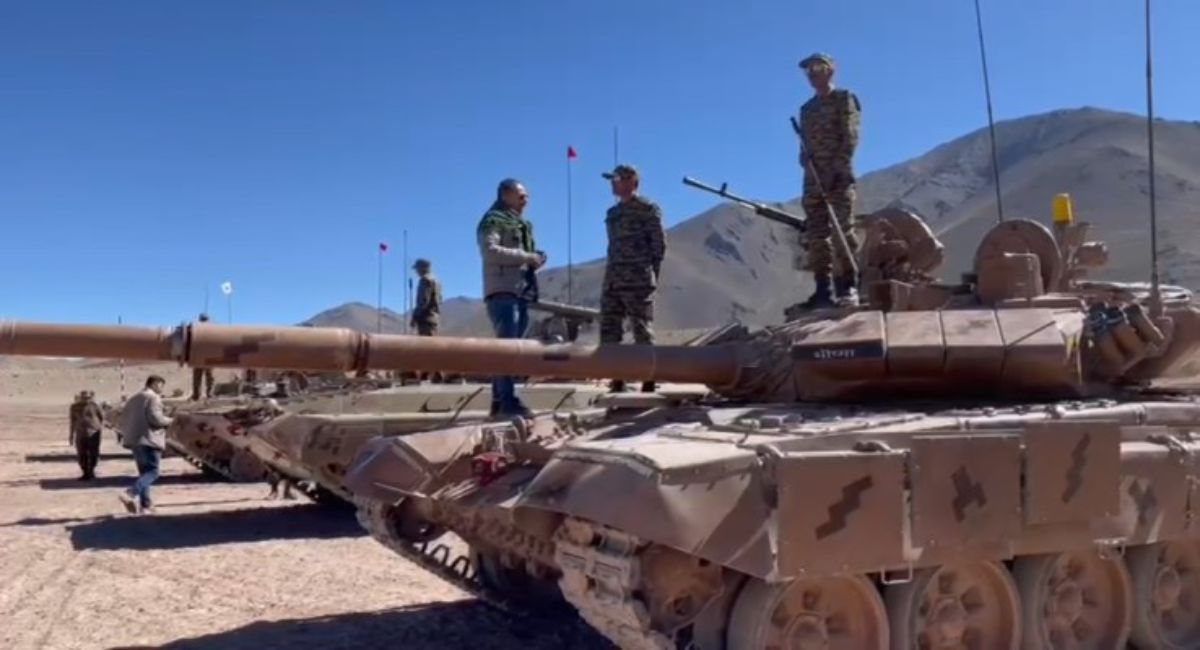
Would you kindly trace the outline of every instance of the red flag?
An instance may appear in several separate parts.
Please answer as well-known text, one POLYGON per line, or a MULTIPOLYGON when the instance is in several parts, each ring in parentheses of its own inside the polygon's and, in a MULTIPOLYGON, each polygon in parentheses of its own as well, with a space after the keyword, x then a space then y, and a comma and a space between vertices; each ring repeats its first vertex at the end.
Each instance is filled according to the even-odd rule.
POLYGON ((380 252, 387 252, 388 250, 388 244, 385 242, 380 242, 379 244, 379 248, 380 252))
POLYGON ((573 146, 568 146, 567 153, 567 158, 571 159, 578 158, 577 153, 573 146))

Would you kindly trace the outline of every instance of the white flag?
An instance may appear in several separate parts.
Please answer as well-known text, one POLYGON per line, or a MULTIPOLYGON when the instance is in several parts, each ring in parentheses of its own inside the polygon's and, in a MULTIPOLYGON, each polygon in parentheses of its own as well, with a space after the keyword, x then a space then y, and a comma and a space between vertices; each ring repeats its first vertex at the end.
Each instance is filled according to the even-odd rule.
POLYGON ((221 284, 221 290, 223 294, 227 296, 231 295, 233 290, 233 286, 231 282, 227 281, 221 284))

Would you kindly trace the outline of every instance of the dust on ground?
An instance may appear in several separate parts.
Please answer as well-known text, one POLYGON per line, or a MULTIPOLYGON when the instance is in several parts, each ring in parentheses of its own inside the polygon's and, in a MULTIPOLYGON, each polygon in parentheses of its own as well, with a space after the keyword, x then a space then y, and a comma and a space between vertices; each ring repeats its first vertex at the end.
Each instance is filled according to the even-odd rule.
MULTIPOLYGON (((95 482, 81 482, 72 447, 67 447, 66 410, 70 396, 102 375, 111 380, 114 370, 71 367, 66 375, 53 369, 5 369, 0 380, 0 649, 152 647, 214 649, 297 647, 330 648, 519 648, 604 647, 577 623, 541 624, 506 616, 388 551, 365 535, 348 511, 335 511, 305 502, 265 501, 266 485, 210 482, 179 458, 165 459, 155 496, 159 512, 142 518, 125 514, 115 495, 134 479, 133 461, 107 431, 95 482)), ((168 379, 183 381, 177 370, 168 379)))

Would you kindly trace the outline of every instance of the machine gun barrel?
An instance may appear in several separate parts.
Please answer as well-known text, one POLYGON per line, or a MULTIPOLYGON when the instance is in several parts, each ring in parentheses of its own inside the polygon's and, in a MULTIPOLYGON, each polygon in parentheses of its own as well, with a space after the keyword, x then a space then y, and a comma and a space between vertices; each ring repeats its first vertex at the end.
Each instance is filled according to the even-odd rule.
POLYGON ((0 355, 108 358, 154 361, 176 361, 199 367, 331 371, 386 370, 436 371, 481 375, 549 376, 573 379, 617 379, 691 383, 722 386, 735 382, 739 373, 738 350, 732 345, 705 347, 603 344, 599 345, 567 344, 546 345, 530 340, 433 337, 371 334, 338 328, 250 326, 191 323, 172 329, 101 325, 64 325, 0 320, 0 355))
POLYGON ((806 227, 804 219, 788 212, 739 196, 728 191, 726 183, 722 183, 719 188, 686 176, 682 179, 684 184, 716 195, 753 210, 758 215, 781 224, 794 228, 800 231, 804 231, 806 227))
POLYGON ((599 320, 600 313, 598 309, 549 301, 540 300, 528 304, 529 309, 578 321, 584 323, 590 323, 599 320))

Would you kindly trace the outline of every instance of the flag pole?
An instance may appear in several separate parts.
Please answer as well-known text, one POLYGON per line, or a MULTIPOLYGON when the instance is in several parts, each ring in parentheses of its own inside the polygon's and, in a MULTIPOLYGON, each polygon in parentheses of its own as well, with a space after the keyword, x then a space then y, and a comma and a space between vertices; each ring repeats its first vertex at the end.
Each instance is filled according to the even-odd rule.
POLYGON ((383 292, 383 265, 384 245, 381 243, 378 248, 378 254, 377 299, 377 332, 382 334, 383 320, 382 304, 383 292))
POLYGON ((572 235, 573 213, 572 182, 572 161, 574 157, 574 149, 569 147, 566 164, 567 168, 567 265, 567 300, 568 304, 574 304, 573 295, 573 253, 572 246, 573 240, 572 235))
MULTIPOLYGON (((119 398, 123 400, 126 396, 125 385, 125 362, 124 358, 120 358, 118 363, 119 371, 119 398)), ((118 314, 117 323, 119 325, 123 325, 123 316, 118 314)))
POLYGON ((227 304, 227 317, 228 323, 232 324, 232 300, 233 286, 230 281, 224 281, 221 286, 222 293, 225 295, 227 304))
MULTIPOLYGON (((411 277, 408 283, 408 288, 404 288, 403 309, 404 316, 402 325, 404 334, 409 334, 410 307, 409 300, 409 296, 411 284, 411 277)), ((404 273, 407 277, 409 271, 408 252, 408 234, 407 229, 404 229, 402 235, 402 252, 404 273)))

